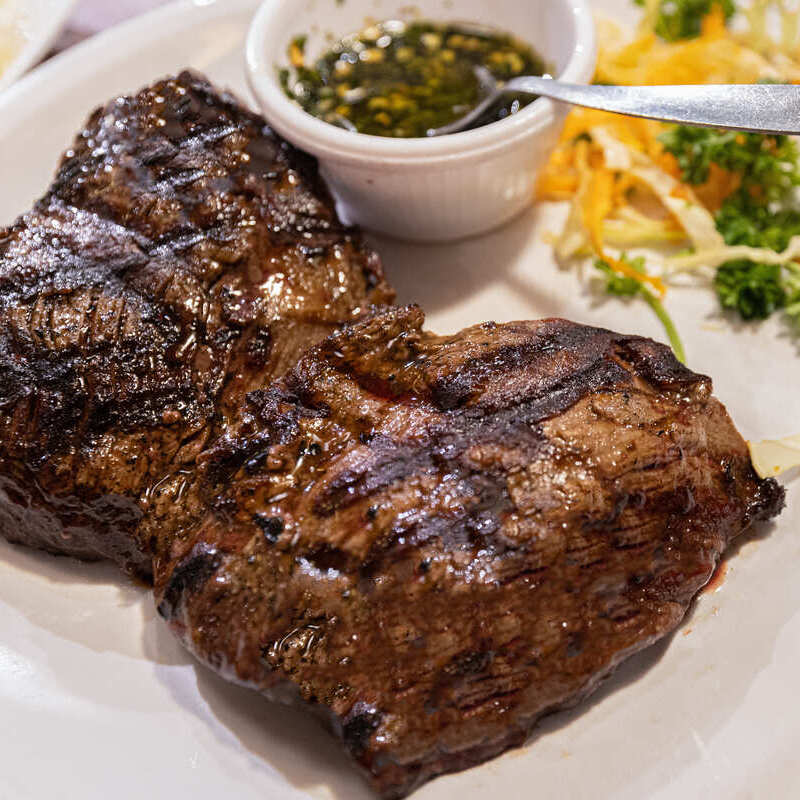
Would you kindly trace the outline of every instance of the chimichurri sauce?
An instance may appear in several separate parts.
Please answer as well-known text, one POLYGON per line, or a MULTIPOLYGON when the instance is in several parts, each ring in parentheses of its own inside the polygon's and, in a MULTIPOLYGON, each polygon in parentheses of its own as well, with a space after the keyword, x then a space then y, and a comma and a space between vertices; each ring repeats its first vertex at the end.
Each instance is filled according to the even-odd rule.
MULTIPOLYGON (((461 118, 482 99, 479 83, 474 73, 475 64, 485 66, 500 83, 521 75, 543 75, 546 65, 530 46, 508 34, 483 28, 425 22, 385 21, 343 39, 311 66, 305 64, 305 41, 303 36, 291 42, 289 55, 293 70, 282 70, 281 79, 287 94, 311 114, 327 122, 366 134, 403 138, 424 137, 432 130, 461 118)), ((508 116, 533 101, 534 97, 507 95, 473 127, 480 127, 508 116)))

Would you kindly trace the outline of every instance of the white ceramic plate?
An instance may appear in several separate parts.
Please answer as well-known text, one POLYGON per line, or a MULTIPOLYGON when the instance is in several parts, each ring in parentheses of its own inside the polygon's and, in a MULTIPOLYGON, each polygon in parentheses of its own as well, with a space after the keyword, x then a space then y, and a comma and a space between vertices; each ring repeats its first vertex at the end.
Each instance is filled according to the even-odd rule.
POLYGON ((0 91, 6 88, 44 57, 58 35, 78 0, 0 0, 0 31, 11 29, 13 33, 16 55, 5 67, 0 69, 0 91))
MULTIPOLYGON (((147 590, 126 582, 112 566, 79 564, 0 543, 0 800, 169 798, 279 800, 308 797, 365 800, 370 796, 331 740, 312 721, 226 683, 192 662, 156 617, 147 590)), ((522 798, 693 800, 800 797, 800 771, 797 766, 800 720, 795 708, 800 657, 799 488, 790 485, 790 506, 777 524, 740 546, 718 591, 703 595, 677 635, 626 664, 588 705, 548 719, 530 745, 473 770, 433 781, 414 796, 420 800, 522 798)), ((94 105, 190 64, 244 94, 242 46, 253 2, 182 2, 99 37, 37 70, 0 97, 0 223, 9 222, 46 188, 61 152, 94 105)), ((490 317, 501 320, 557 315, 659 337, 661 330, 646 309, 613 302, 596 305, 575 274, 558 271, 540 235, 557 220, 560 210, 545 208, 484 239, 437 249, 377 241, 402 301, 418 300, 429 312, 429 325, 444 332, 490 317)), ((786 434, 800 427, 800 354, 776 325, 734 330, 716 316, 715 302, 706 292, 674 291, 668 301, 687 342, 691 367, 715 376, 717 391, 748 438, 786 434)), ((627 0, 614 0, 617 10, 627 8, 627 0)))

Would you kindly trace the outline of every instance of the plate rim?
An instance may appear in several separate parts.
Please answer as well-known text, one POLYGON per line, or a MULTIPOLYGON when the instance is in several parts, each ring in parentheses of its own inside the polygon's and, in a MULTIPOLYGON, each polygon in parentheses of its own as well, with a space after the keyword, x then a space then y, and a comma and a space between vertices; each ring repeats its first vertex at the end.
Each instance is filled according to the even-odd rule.
POLYGON ((0 93, 6 91, 19 79, 44 57, 61 32, 77 5, 78 0, 61 0, 60 4, 48 20, 25 45, 0 76, 0 93))
MULTIPOLYGON (((24 104, 25 95, 33 95, 54 76, 69 70, 72 64, 92 58, 101 64, 103 52, 116 49, 121 38, 127 37, 138 38, 155 26, 178 23, 186 12, 218 14, 235 11, 256 11, 261 0, 173 0, 163 5, 112 26, 59 53, 25 73, 15 82, 3 89, 8 70, 0 81, 0 139, 4 134, 2 120, 7 118, 6 110, 18 103, 24 104)), ((79 0, 63 0, 72 9, 79 0)), ((53 39, 57 34, 64 20, 58 26, 54 26, 53 39)), ((35 57, 31 63, 37 63, 35 57)), ((42 53, 46 51, 46 44, 42 53)))

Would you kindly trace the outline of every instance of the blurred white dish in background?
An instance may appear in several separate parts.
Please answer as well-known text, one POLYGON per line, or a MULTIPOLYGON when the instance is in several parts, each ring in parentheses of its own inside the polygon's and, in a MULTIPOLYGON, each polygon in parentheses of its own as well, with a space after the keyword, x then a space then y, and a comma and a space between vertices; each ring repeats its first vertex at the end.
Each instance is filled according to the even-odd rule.
POLYGON ((473 130, 436 138, 400 139, 372 136, 346 131, 313 117, 287 97, 279 82, 277 67, 286 66, 288 45, 297 35, 308 35, 306 51, 312 59, 323 54, 333 40, 362 29, 367 19, 426 19, 438 22, 467 22, 511 32, 534 48, 559 78, 572 83, 588 83, 594 73, 596 44, 592 14, 587 0, 461 0, 457 3, 447 0, 349 0, 343 3, 332 0, 265 0, 256 15, 246 43, 248 79, 267 120, 284 138, 320 159, 322 171, 348 220, 370 230, 408 240, 433 242, 454 240, 487 232, 505 223, 531 204, 537 175, 556 140, 568 107, 542 98, 504 120, 473 130))
POLYGON ((19 4, 13 0, 0 0, 0 76, 3 75, 21 48, 24 38, 21 25, 19 4))
POLYGON ((78 0, 0 0, 0 91, 8 87, 29 69, 34 66, 45 56, 65 24, 78 0))

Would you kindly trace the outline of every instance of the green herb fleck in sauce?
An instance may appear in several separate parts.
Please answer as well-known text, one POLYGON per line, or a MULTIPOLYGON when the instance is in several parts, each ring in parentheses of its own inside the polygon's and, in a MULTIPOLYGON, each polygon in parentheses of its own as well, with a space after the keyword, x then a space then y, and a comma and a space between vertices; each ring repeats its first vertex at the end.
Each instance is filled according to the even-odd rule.
MULTIPOLYGON (((309 113, 327 122, 366 134, 402 138, 425 137, 430 130, 450 123, 462 117, 481 100, 481 90, 473 69, 477 65, 485 66, 500 83, 521 75, 543 75, 545 64, 528 45, 505 33, 479 28, 423 22, 386 21, 341 40, 310 68, 305 61, 305 37, 296 37, 289 46, 290 69, 280 70, 280 79, 285 91, 309 113)), ((531 96, 507 95, 475 125, 479 127, 513 114, 534 100, 531 96)))

